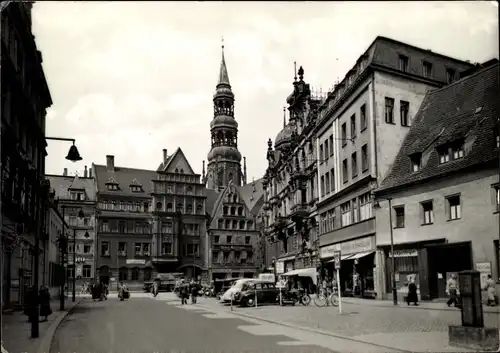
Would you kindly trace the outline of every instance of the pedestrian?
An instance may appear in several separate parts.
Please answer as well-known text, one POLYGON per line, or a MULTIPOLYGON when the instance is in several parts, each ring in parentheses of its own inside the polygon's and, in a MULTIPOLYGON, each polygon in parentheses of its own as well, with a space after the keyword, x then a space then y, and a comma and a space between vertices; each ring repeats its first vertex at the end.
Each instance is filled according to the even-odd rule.
POLYGON ((48 321, 48 316, 52 314, 52 311, 50 305, 50 300, 51 300, 49 291, 47 287, 42 286, 39 293, 40 309, 40 317, 44 317, 44 321, 48 321))
POLYGON ((450 307, 452 303, 456 307, 460 307, 459 299, 458 296, 458 292, 457 277, 454 273, 449 279, 447 282, 447 288, 446 290, 449 296, 449 298, 447 302, 448 307, 450 307))
POLYGON ((492 279, 492 275, 488 275, 485 288, 487 292, 488 297, 487 300, 487 305, 490 306, 495 306, 498 304, 497 301, 495 283, 492 279))
POLYGON ((415 279, 413 278, 411 278, 408 287, 407 304, 409 307, 410 303, 412 303, 416 306, 418 306, 418 300, 417 287, 415 283, 415 279))
POLYGON ((187 304, 187 299, 189 296, 189 288, 187 284, 182 279, 180 286, 179 292, 180 292, 181 301, 182 305, 187 304))
POLYGON ((38 302, 39 300, 37 291, 34 286, 30 286, 27 290, 25 295, 24 310, 24 314, 28 316, 28 318, 29 322, 33 322, 35 320, 37 313, 36 311, 38 302))

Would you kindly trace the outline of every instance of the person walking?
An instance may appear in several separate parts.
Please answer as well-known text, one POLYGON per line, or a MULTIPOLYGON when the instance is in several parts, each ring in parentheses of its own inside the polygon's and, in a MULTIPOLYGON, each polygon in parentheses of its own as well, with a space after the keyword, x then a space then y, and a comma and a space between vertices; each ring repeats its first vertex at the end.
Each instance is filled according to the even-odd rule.
POLYGON ((407 303, 408 307, 412 302, 415 306, 419 306, 418 301, 417 287, 415 283, 415 279, 413 278, 411 278, 409 285, 408 283, 408 288, 407 303))
POLYGON ((48 321, 48 316, 52 314, 52 311, 50 305, 50 300, 51 300, 49 291, 47 287, 42 286, 39 293, 40 307, 40 317, 44 317, 43 321, 48 321))
POLYGON ((498 304, 497 301, 495 283, 493 280, 491 275, 488 275, 485 288, 487 292, 488 297, 487 300, 487 305, 490 306, 495 306, 498 304))
POLYGON ((450 307, 452 303, 456 307, 460 307, 459 299, 458 294, 458 290, 457 277, 454 273, 449 279, 447 282, 447 292, 449 296, 449 298, 447 302, 448 307, 450 307))

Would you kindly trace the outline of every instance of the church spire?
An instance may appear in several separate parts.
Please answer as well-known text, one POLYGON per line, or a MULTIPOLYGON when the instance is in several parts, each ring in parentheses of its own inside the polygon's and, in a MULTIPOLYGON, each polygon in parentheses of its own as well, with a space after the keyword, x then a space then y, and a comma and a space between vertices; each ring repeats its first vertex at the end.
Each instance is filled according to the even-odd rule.
POLYGON ((222 36, 222 43, 221 47, 222 51, 222 57, 221 61, 219 77, 217 86, 221 85, 225 85, 230 86, 230 83, 226 65, 225 61, 224 50, 224 39, 222 36))

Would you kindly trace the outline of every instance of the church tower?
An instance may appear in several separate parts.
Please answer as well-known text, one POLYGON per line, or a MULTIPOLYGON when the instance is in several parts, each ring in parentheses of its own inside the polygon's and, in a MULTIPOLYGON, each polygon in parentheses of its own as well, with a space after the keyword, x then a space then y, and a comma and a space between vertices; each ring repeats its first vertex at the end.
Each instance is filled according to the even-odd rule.
POLYGON ((218 81, 213 99, 214 109, 214 117, 210 124, 211 138, 211 149, 207 156, 208 162, 207 166, 206 183, 207 188, 216 190, 227 185, 231 180, 233 185, 241 186, 245 178, 241 170, 241 155, 238 149, 237 139, 238 129, 238 124, 234 117, 234 95, 231 88, 224 56, 224 45, 222 45, 222 57, 218 81))

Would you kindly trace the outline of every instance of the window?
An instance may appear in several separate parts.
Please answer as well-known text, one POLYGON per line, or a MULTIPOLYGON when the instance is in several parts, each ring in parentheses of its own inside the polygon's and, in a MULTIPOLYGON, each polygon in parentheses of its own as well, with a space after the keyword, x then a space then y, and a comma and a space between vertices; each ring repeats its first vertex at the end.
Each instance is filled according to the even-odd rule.
POLYGON ((412 172, 416 172, 420 170, 421 168, 421 154, 417 153, 419 154, 414 154, 410 156, 412 172))
POLYGON ((360 221, 361 221, 372 218, 372 201, 370 193, 362 194, 359 198, 359 203, 360 221))
POLYGON ((410 126, 409 119, 409 102, 405 101, 400 101, 400 116, 401 126, 410 126))
POLYGON ((142 255, 142 244, 140 243, 135 243, 134 248, 134 254, 135 256, 139 256, 142 255))
POLYGON ((143 256, 150 256, 150 244, 148 243, 143 243, 142 246, 143 251, 141 252, 143 252, 143 256))
POLYGON ((190 214, 193 212, 193 208, 192 204, 188 204, 186 210, 187 213, 190 214))
POLYGON ((446 73, 446 81, 449 85, 450 84, 455 81, 455 70, 450 68, 447 68, 446 73))
POLYGON ((385 122, 390 124, 394 124, 394 99, 392 98, 386 97, 385 100, 385 122))
POLYGON ((149 212, 149 203, 145 202, 144 201, 143 208, 143 212, 149 212))
POLYGON ((439 150, 438 148, 439 159, 439 163, 442 164, 449 162, 450 160, 449 150, 446 148, 440 148, 439 150))
POLYGON ((362 131, 367 128, 366 110, 366 104, 363 104, 360 109, 360 131, 362 131))
POLYGON ((356 198, 351 201, 352 205, 352 219, 353 217, 352 223, 356 223, 359 222, 359 214, 358 205, 358 201, 356 198))
POLYGON ((91 245, 89 245, 85 244, 83 248, 83 253, 86 254, 90 254, 91 252, 91 245))
POLYGON ((67 272, 67 277, 69 278, 73 278, 75 273, 75 269, 73 265, 71 264, 66 268, 67 272))
POLYGON ((350 119, 351 133, 351 139, 354 139, 356 136, 356 116, 357 115, 353 114, 350 119))
POLYGON ((394 206, 393 209, 394 209, 395 219, 395 224, 394 228, 404 228, 405 226, 405 210, 404 206, 394 206))
POLYGON ((329 172, 327 172, 324 177, 325 179, 325 188, 326 190, 325 189, 326 194, 330 193, 330 179, 329 172))
POLYGON ((215 235, 217 236, 214 236, 214 243, 217 244, 218 244, 220 240, 220 236, 219 235, 215 235))
POLYGON ((325 175, 321 176, 321 195, 324 196, 325 194, 325 176, 323 176, 325 175))
POLYGON ((104 232, 109 232, 109 226, 108 221, 102 221, 101 224, 101 231, 104 232))
POLYGON ((127 243, 125 242, 119 242, 118 245, 118 256, 127 256, 127 250, 126 252, 127 243))
POLYGON ((243 214, 243 208, 242 207, 238 207, 238 216, 242 216, 243 214))
POLYGON ((350 225, 352 222, 351 202, 349 201, 347 202, 346 202, 340 206, 341 210, 341 225, 342 227, 350 225))
POLYGON ((126 281, 128 278, 128 268, 124 267, 121 267, 119 270, 119 281, 126 281))
POLYGON ((82 277, 85 278, 91 278, 92 276, 91 266, 89 265, 83 265, 82 270, 82 277))
POLYGON ((464 157, 464 148, 463 143, 458 143, 451 147, 452 159, 455 160, 460 159, 464 157))
POLYGON ((323 162, 325 158, 324 159, 324 154, 323 145, 320 145, 320 163, 322 163, 323 162))
POLYGON ((247 244, 247 245, 251 243, 251 237, 249 236, 245 236, 245 244, 247 244))
POLYGON ((347 159, 344 159, 342 163, 342 168, 343 168, 342 172, 343 176, 343 183, 347 183, 349 178, 348 177, 348 163, 347 159))
POLYGON ((342 141, 342 147, 345 147, 347 144, 347 128, 346 123, 343 123, 341 128, 341 132, 342 136, 341 135, 342 141))
POLYGON ((102 242, 101 243, 101 252, 100 250, 101 256, 110 256, 109 242, 105 241, 104 241, 102 242))
POLYGON ((404 72, 408 72, 409 60, 409 59, 407 56, 403 55, 399 55, 399 59, 398 66, 399 70, 403 71, 404 72))
POLYGON ((172 255, 172 243, 167 242, 163 242, 161 246, 162 251, 162 255, 172 255))
POLYGON ((199 244, 186 244, 186 255, 189 256, 199 256, 199 244))
POLYGON ((226 239, 226 243, 232 243, 232 236, 227 236, 226 239))
POLYGON ((330 187, 332 192, 335 192, 335 171, 333 167, 330 171, 330 187))
POLYGON ((366 144, 362 146, 361 151, 361 166, 362 172, 366 172, 364 171, 368 170, 368 157, 367 144, 366 144))
POLYGON ((177 203, 176 207, 176 211, 178 212, 182 212, 183 210, 183 204, 181 203, 177 203))
POLYGON ((355 152, 353 152, 351 158, 351 164, 352 178, 353 178, 357 177, 358 173, 357 157, 357 153, 355 152))
POLYGON ((118 232, 121 233, 125 233, 126 231, 125 222, 120 221, 119 223, 118 221, 118 232))
POLYGON ((453 195, 455 196, 451 196, 447 197, 447 209, 449 220, 456 220, 461 218, 461 212, 460 195, 453 195))
POLYGON ((330 156, 333 156, 334 151, 333 136, 334 135, 330 135, 329 139, 330 143, 330 156))
POLYGON ((329 143, 328 139, 324 141, 324 147, 325 155, 325 159, 328 159, 329 157, 329 143))
POLYGON ((423 64, 423 76, 428 78, 432 77, 432 69, 433 67, 431 63, 424 61, 423 64))
POLYGON ((422 213, 422 224, 425 225, 429 224, 433 224, 434 219, 433 208, 433 202, 431 201, 426 201, 421 203, 422 213))

